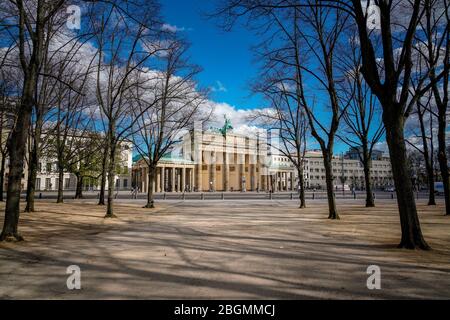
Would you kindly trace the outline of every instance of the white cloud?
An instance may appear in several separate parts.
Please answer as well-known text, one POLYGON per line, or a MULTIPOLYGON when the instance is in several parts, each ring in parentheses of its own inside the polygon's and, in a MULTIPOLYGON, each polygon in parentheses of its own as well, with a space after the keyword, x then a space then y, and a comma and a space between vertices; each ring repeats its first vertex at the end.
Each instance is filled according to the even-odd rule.
POLYGON ((186 31, 186 28, 184 27, 178 27, 178 26, 165 23, 165 24, 162 25, 161 29, 164 31, 166 31, 174 33, 179 32, 186 31))
POLYGON ((224 123, 224 116, 231 121, 233 128, 234 133, 244 134, 248 134, 256 132, 256 130, 261 129, 256 126, 249 123, 249 119, 256 109, 247 110, 239 109, 227 103, 220 103, 212 101, 208 101, 212 109, 212 114, 210 122, 212 127, 222 127, 224 123))
POLYGON ((387 143, 384 139, 383 141, 377 142, 375 145, 374 149, 377 150, 384 152, 384 153, 387 157, 389 155, 389 151, 387 143))
POLYGON ((222 82, 217 80, 216 82, 216 86, 211 87, 211 90, 214 92, 226 92, 228 91, 226 87, 224 86, 222 82))

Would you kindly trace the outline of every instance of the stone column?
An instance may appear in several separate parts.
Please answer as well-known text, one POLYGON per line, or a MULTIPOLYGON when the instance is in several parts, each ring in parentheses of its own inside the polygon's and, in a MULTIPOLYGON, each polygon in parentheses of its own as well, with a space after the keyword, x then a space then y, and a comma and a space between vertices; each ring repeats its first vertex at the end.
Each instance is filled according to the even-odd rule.
POLYGON ((148 176, 147 169, 146 166, 143 170, 143 181, 144 183, 143 192, 147 193, 148 183, 148 176))
POLYGON ((280 172, 280 191, 284 191, 284 182, 283 184, 284 180, 284 172, 280 172))
POLYGON ((211 156, 210 175, 210 180, 212 183, 212 191, 215 191, 216 189, 216 161, 215 152, 211 152, 211 156))
POLYGON ((275 181, 274 186, 275 184, 274 191, 274 192, 278 192, 279 190, 279 184, 281 179, 280 178, 280 174, 281 173, 277 172, 275 174, 275 181))
POLYGON ((202 181, 202 173, 203 155, 203 151, 199 150, 198 152, 197 150, 197 155, 196 160, 199 162, 195 164, 195 185, 198 192, 200 192, 203 190, 202 181))
POLYGON ((279 172, 279 182, 278 191, 281 191, 279 192, 283 191, 283 172, 279 172))
POLYGON ((289 176, 288 172, 283 173, 285 174, 285 187, 286 191, 289 191, 290 187, 289 189, 289 176))
POLYGON ((239 154, 239 182, 240 188, 242 192, 246 191, 246 187, 243 182, 243 177, 245 177, 245 154, 241 154, 243 153, 239 154))
POLYGON ((171 170, 171 192, 175 192, 176 191, 175 188, 175 167, 172 167, 171 170))
POLYGON ((157 167, 156 170, 156 192, 160 192, 161 183, 160 180, 161 176, 160 171, 162 169, 157 167))
MULTIPOLYGON (((256 161, 254 161, 254 158, 253 159, 253 164, 251 166, 251 190, 255 192, 258 184, 257 173, 256 167, 257 167, 256 161)), ((254 157, 254 156, 253 155, 251 156, 254 157)))
POLYGON ((140 190, 141 192, 145 192, 145 169, 143 167, 139 170, 141 171, 141 175, 140 190))
POLYGON ((182 169, 182 177, 181 181, 182 179, 181 188, 181 192, 184 192, 186 189, 186 169, 184 166, 182 169))
POLYGON ((225 151, 223 153, 223 190, 225 191, 229 191, 229 175, 230 177, 229 168, 229 159, 228 154, 226 148, 225 151))
POLYGON ((257 188, 261 189, 259 190, 263 189, 262 184, 263 183, 262 180, 262 174, 261 165, 260 167, 257 163, 256 165, 254 165, 258 168, 256 169, 260 169, 257 171, 257 188))
POLYGON ((135 177, 136 181, 135 184, 135 188, 140 188, 140 176, 141 174, 139 166, 135 172, 135 177))
POLYGON ((156 191, 156 184, 157 186, 156 181, 157 180, 156 177, 154 177, 152 183, 152 187, 151 185, 152 189, 152 192, 155 193, 156 191))
POLYGON ((287 171, 284 173, 284 177, 285 189, 287 191, 289 191, 289 173, 287 171))
POLYGON ((161 192, 165 192, 166 190, 166 167, 162 167, 161 170, 161 192))

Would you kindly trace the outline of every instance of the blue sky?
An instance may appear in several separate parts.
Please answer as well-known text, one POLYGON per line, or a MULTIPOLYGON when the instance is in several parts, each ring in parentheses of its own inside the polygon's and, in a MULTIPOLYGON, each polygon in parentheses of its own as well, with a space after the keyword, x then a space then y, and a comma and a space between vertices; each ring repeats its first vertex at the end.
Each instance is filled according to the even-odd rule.
POLYGON ((215 21, 207 19, 204 14, 211 11, 214 7, 213 1, 201 0, 162 0, 162 13, 165 20, 168 24, 178 27, 191 44, 190 53, 192 61, 202 67, 203 71, 198 77, 201 86, 216 88, 211 94, 211 99, 217 102, 225 102, 239 109, 250 109, 260 107, 265 103, 260 97, 252 96, 248 85, 257 72, 257 68, 251 50, 251 46, 257 43, 256 37, 249 31, 244 28, 239 28, 227 33, 216 26, 215 21))
MULTIPOLYGON (((221 30, 214 19, 208 19, 206 14, 214 11, 216 1, 202 0, 160 0, 162 5, 162 14, 165 22, 171 26, 176 27, 179 31, 192 45, 189 51, 191 61, 201 66, 204 70, 198 76, 198 80, 201 86, 215 89, 211 94, 210 99, 220 104, 227 104, 238 110, 248 110, 266 107, 268 103, 261 96, 253 95, 250 89, 251 81, 258 75, 258 66, 251 48, 259 43, 258 36, 252 31, 243 26, 238 24, 229 32, 221 30)), ((339 153, 344 152, 350 148, 336 137, 334 152, 339 153)), ((315 111, 317 116, 327 123, 329 122, 329 110, 325 110, 319 107, 315 111)), ((319 145, 311 136, 308 140, 309 149, 318 149, 319 145)), ((236 117, 247 112, 237 112, 236 117)), ((229 110, 224 105, 224 111, 229 110)))
MULTIPOLYGON (((258 44, 258 38, 253 32, 238 24, 229 32, 220 29, 214 19, 208 19, 205 14, 213 12, 215 1, 199 0, 161 0, 163 17, 166 23, 179 29, 181 34, 192 44, 189 51, 191 60, 202 67, 204 71, 199 74, 198 79, 201 86, 216 88, 211 94, 211 100, 220 103, 226 103, 236 108, 245 110, 264 107, 268 104, 261 96, 253 95, 250 89, 251 80, 258 75, 258 67, 251 49, 254 45, 258 44)), ((336 139, 335 152, 346 151, 348 147, 336 139)), ((319 147, 314 139, 310 139, 310 149, 319 147)))

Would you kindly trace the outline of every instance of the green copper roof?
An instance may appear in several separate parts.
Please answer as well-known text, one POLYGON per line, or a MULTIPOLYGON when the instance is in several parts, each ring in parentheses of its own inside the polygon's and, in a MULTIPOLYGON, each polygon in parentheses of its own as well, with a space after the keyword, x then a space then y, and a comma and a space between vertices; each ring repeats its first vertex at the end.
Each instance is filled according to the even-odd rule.
MULTIPOLYGON (((193 164, 195 163, 191 160, 185 159, 181 157, 177 156, 174 156, 170 154, 166 154, 166 155, 162 157, 159 161, 160 162, 168 163, 187 164, 193 164)), ((140 154, 133 156, 133 161, 134 163, 137 162, 143 158, 140 154)))

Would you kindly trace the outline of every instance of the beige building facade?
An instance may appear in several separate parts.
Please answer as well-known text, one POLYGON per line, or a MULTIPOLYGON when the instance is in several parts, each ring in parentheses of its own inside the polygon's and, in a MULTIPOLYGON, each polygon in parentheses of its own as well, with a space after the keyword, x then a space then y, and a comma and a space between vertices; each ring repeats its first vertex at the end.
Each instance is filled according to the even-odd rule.
MULTIPOLYGON (((332 167, 334 179, 334 184, 336 188, 341 188, 342 184, 357 189, 364 189, 365 185, 363 165, 359 159, 351 159, 344 156, 334 156, 332 162, 332 167)), ((306 188, 326 189, 325 171, 322 154, 320 151, 308 151, 305 156, 306 188)), ((383 188, 393 185, 392 171, 389 157, 381 156, 371 160, 371 179, 373 188, 383 188)))
MULTIPOLYGON (((288 157, 275 152, 268 147, 268 140, 264 132, 250 136, 233 133, 222 134, 213 130, 193 130, 184 136, 165 157, 160 160, 157 167, 157 176, 152 187, 154 192, 230 192, 237 191, 241 192, 252 191, 290 192, 298 190, 299 182, 297 170, 288 157)), ((344 157, 334 156, 332 162, 335 188, 341 188, 344 180, 344 185, 350 188, 361 189, 365 187, 363 167, 359 160, 344 157)), ((325 172, 321 151, 308 151, 305 156, 304 179, 306 188, 322 189, 326 188, 325 177, 325 172)), ((372 184, 376 189, 392 185, 392 175, 389 158, 385 156, 372 160, 372 184)), ((137 158, 133 165, 132 176, 132 186, 142 192, 148 192, 148 169, 145 160, 137 158)))
MULTIPOLYGON (((158 164, 156 178, 152 186, 153 192, 189 192, 193 191, 194 181, 194 172, 195 164, 190 160, 188 160, 178 157, 177 158, 169 156, 161 159, 158 164)), ((132 173, 133 188, 137 188, 140 192, 147 192, 149 187, 148 174, 148 167, 145 161, 141 156, 134 162, 132 173)))
MULTIPOLYGON (((230 192, 237 191, 241 192, 252 191, 287 191, 295 189, 295 171, 291 162, 281 160, 280 156, 271 155, 268 150, 267 139, 264 133, 249 136, 232 133, 222 134, 213 130, 194 130, 187 134, 183 138, 166 157, 162 158, 157 167, 157 178, 152 187, 155 192, 230 192)), ((144 159, 137 159, 133 166, 133 186, 143 192, 148 192, 148 170, 144 159)))

